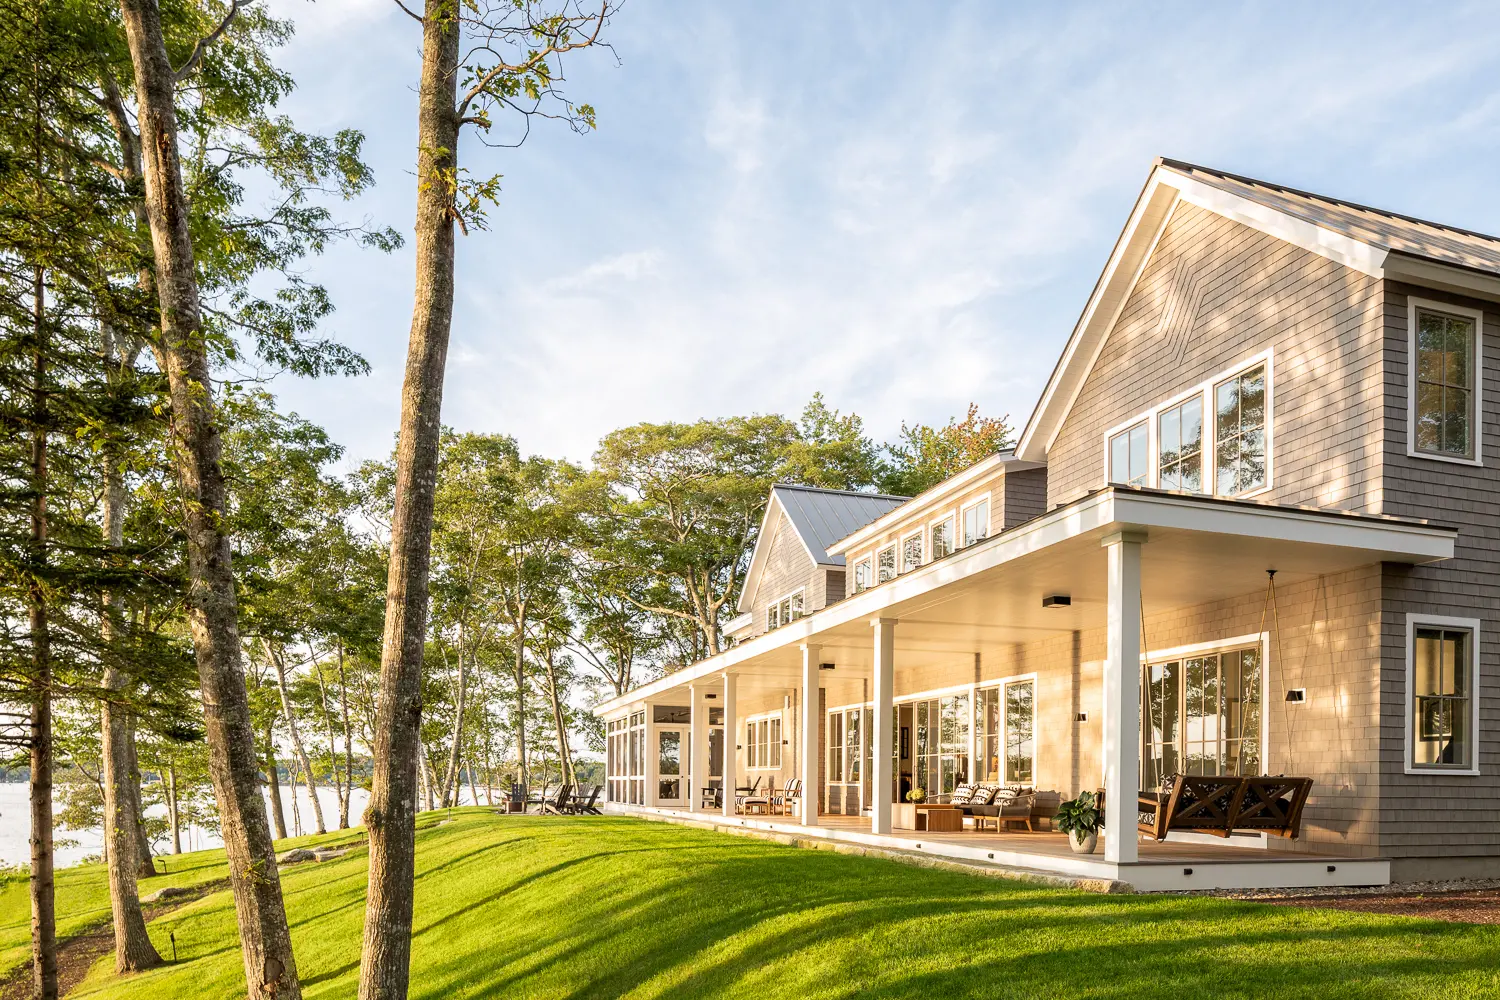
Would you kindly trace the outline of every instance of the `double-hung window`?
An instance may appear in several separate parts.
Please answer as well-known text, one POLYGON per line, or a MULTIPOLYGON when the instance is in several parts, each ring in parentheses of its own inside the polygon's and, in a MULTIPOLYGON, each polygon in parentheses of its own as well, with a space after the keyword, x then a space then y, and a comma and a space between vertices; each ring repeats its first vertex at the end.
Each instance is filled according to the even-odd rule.
POLYGON ((1201 395, 1196 395, 1159 413, 1158 420, 1158 475, 1160 488, 1194 493, 1203 492, 1203 408, 1201 395))
POLYGON ((1261 488, 1267 484, 1267 366, 1262 362, 1214 386, 1216 494, 1235 497, 1261 488))
POLYGON ((883 582, 892 579, 896 576, 896 547, 892 545, 880 550, 877 554, 877 582, 883 582))
POLYGON ((903 539, 901 549, 901 570, 903 574, 919 568, 922 563, 923 545, 922 533, 918 532, 903 539))
POLYGON ((1143 421, 1112 436, 1109 442, 1110 470, 1109 479, 1114 483, 1135 486, 1148 486, 1149 466, 1148 443, 1148 424, 1143 421))
POLYGON ((872 564, 870 559, 866 558, 856 563, 854 568, 853 585, 854 593, 859 593, 869 588, 872 584, 872 564))
POLYGON ((752 718, 746 722, 746 767, 753 769, 773 769, 781 767, 781 717, 778 712, 767 716, 752 718))
POLYGON ((988 499, 984 499, 962 510, 963 528, 963 545, 969 546, 987 537, 990 524, 989 503, 988 499))
POLYGON ((1480 312, 1449 306, 1434 308, 1414 302, 1411 306, 1411 349, 1413 360, 1409 447, 1413 454, 1477 463, 1479 456, 1479 365, 1482 320, 1480 312))
POLYGON ((1409 750, 1407 764, 1408 770, 1477 772, 1475 753, 1475 667, 1478 657, 1479 621, 1472 619, 1443 618, 1412 615, 1408 617, 1407 740, 1409 750))
POLYGON ((931 559, 940 559, 950 554, 954 549, 954 521, 951 516, 931 526, 931 559))

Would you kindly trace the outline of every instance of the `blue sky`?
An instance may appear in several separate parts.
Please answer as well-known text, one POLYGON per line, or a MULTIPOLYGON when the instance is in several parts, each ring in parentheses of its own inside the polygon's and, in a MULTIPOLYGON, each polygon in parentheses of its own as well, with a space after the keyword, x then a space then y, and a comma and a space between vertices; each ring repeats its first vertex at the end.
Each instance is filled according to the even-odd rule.
MULTIPOLYGON (((1025 422, 1156 156, 1166 155, 1485 232, 1500 233, 1500 90, 1496 83, 1500 4, 1086 4, 705 3, 629 0, 606 32, 616 48, 571 60, 566 93, 599 109, 597 133, 541 127, 520 150, 487 150, 469 139, 460 156, 475 173, 505 175, 490 231, 459 238, 458 289, 443 419, 454 428, 515 434, 525 451, 586 460, 600 435, 625 424, 757 412, 798 412, 815 390, 862 415, 877 438, 893 437, 903 420, 941 422, 977 401, 983 412, 1025 422)), ((278 60, 300 83, 286 109, 307 129, 361 128, 378 184, 343 213, 411 231, 419 27, 384 0, 271 0, 299 29, 278 60)), ((307 275, 328 285, 338 309, 328 328, 372 361, 370 377, 309 382, 283 377, 271 386, 288 406, 325 426, 356 460, 387 454, 395 431, 414 280, 410 248, 392 256, 345 246, 306 264, 307 275)))

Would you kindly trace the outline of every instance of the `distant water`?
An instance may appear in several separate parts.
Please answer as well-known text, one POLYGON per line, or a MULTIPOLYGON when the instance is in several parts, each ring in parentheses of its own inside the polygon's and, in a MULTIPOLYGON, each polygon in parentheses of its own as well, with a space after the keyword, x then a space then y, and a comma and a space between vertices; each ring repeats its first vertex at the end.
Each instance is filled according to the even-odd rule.
MULTIPOLYGON (((29 789, 25 783, 0 782, 0 865, 8 866, 29 864, 29 789)), ((103 837, 101 827, 87 830, 53 830, 57 840, 77 841, 76 846, 59 847, 56 851, 56 865, 60 867, 76 864, 86 858, 101 854, 103 837)), ((216 834, 196 828, 183 830, 183 850, 188 851, 223 846, 216 834)), ((338 828, 338 797, 332 787, 318 786, 318 797, 324 813, 325 826, 330 830, 338 828)), ((310 798, 305 787, 298 787, 297 792, 302 834, 311 834, 316 830, 310 798)), ((356 787, 351 793, 350 825, 358 825, 369 796, 365 790, 356 787)), ((288 834, 295 837, 291 790, 283 783, 281 793, 288 834)), ((159 854, 171 852, 170 838, 164 838, 155 845, 159 854)), ((461 804, 473 804, 466 787, 462 791, 461 804)), ((150 810, 157 815, 165 815, 164 806, 150 810)), ((484 791, 480 788, 480 797, 483 802, 484 791)), ((497 788, 496 800, 501 796, 497 788)))

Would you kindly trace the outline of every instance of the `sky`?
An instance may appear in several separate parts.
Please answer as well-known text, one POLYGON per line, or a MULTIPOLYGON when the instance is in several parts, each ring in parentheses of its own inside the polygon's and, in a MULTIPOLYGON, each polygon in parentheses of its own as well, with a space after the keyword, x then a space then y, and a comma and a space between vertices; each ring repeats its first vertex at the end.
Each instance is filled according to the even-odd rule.
MULTIPOLYGON (((717 3, 628 0, 604 32, 614 48, 569 57, 565 94, 598 109, 598 131, 582 135, 542 122, 519 149, 489 150, 467 135, 459 159, 477 175, 503 174, 489 230, 459 237, 455 311, 443 419, 454 429, 514 434, 524 452, 587 461, 601 435, 632 423, 800 410, 814 392, 861 416, 876 439, 893 439, 903 421, 942 423, 974 404, 1023 426, 1159 154, 1484 232, 1500 233, 1499 5, 1446 3, 1067 4, 717 3)), ((307 130, 362 129, 377 184, 337 213, 411 233, 420 28, 388 0, 268 0, 298 31, 276 60, 299 84, 282 108, 307 130)), ((415 272, 409 243, 390 256, 346 244, 302 264, 303 275, 328 287, 337 308, 326 329, 370 360, 370 376, 309 381, 280 375, 271 386, 285 405, 327 428, 352 463, 389 454, 396 428, 415 272)))

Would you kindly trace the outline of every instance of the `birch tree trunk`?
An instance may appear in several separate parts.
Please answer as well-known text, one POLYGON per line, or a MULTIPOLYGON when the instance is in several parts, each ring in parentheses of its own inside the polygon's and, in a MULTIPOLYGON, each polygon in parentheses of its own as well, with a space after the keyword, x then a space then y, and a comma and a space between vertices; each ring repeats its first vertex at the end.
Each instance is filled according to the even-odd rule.
POLYGON ((341 639, 338 644, 338 667, 340 691, 340 699, 345 745, 345 771, 347 786, 347 793, 340 804, 340 830, 349 828, 350 803, 353 783, 352 768, 352 750, 353 734, 350 726, 349 707, 349 698, 342 643, 341 639))
POLYGON ((314 660, 311 664, 318 682, 321 708, 328 740, 328 756, 330 767, 330 773, 333 779, 340 818, 339 829, 347 829, 348 802, 346 788, 340 777, 333 719, 328 704, 326 682, 319 664, 314 660))
POLYGON ((180 807, 178 798, 175 774, 175 767, 169 763, 166 767, 166 794, 173 854, 179 856, 182 852, 180 807))
POLYGON ((166 49, 156 0, 121 0, 121 11, 134 70, 146 196, 161 317, 158 357, 168 382, 171 404, 171 436, 180 489, 184 499, 189 578, 187 615, 194 642, 209 748, 209 768, 216 796, 234 896, 248 995, 256 1000, 300 1000, 301 992, 259 779, 237 624, 237 606, 228 539, 223 530, 225 490, 207 354, 203 336, 188 207, 179 158, 173 72, 166 49))
POLYGON ((567 734, 566 721, 558 689, 555 661, 555 651, 549 649, 547 657, 547 672, 548 684, 557 737, 561 777, 564 782, 576 785, 576 776, 573 766, 567 734))
POLYGON ((459 774, 467 691, 467 674, 462 642, 460 642, 458 653, 458 678, 454 725, 448 765, 442 789, 442 800, 445 807, 456 800, 459 790, 459 774))
POLYGON ((268 651, 277 675, 278 690, 284 718, 287 723, 295 757, 305 781, 310 796, 317 834, 326 834, 326 830, 310 760, 301 741, 296 718, 291 706, 287 686, 283 650, 273 646, 268 646, 268 651))
POLYGON ((529 790, 529 772, 527 755, 526 724, 525 643, 526 608, 524 602, 520 606, 516 621, 516 645, 514 657, 514 678, 516 690, 516 733, 515 740, 521 785, 529 790))
POLYGON ((456 178, 460 122, 456 102, 459 61, 460 26, 452 0, 426 0, 423 22, 423 55, 419 92, 415 294, 400 420, 378 720, 375 736, 372 794, 364 819, 369 833, 369 875, 358 1000, 405 1000, 408 991, 414 883, 415 819, 413 808, 422 706, 420 685, 428 615, 431 538, 441 426, 441 404, 454 294, 454 215, 450 185, 456 178))

